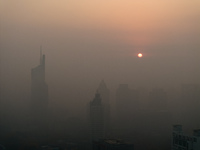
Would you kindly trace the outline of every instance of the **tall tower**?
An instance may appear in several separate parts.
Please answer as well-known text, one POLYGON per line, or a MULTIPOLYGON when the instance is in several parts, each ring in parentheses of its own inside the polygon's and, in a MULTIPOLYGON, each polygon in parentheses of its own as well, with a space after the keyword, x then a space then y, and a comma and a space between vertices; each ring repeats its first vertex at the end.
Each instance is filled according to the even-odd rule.
POLYGON ((47 118, 48 97, 48 87, 45 81, 45 55, 42 54, 42 50, 40 50, 40 64, 36 67, 31 69, 31 115, 34 126, 35 124, 38 128, 44 126, 45 123, 47 118))
POLYGON ((110 92, 105 83, 104 80, 102 80, 99 85, 98 89, 97 89, 99 93, 100 94, 102 99, 102 103, 106 105, 109 105, 109 102, 110 92))
POLYGON ((99 93, 101 96, 102 104, 104 107, 104 113, 103 111, 104 117, 104 124, 105 132, 105 136, 108 136, 110 132, 110 122, 111 118, 110 111, 110 92, 105 83, 104 80, 102 80, 99 85, 98 89, 97 89, 99 93))
POLYGON ((185 127, 187 129, 196 128, 200 128, 200 94, 200 85, 198 84, 183 84, 181 88, 182 92, 181 90, 180 105, 182 108, 182 114, 181 119, 183 123, 182 123, 185 127))
POLYGON ((134 115, 138 108, 138 92, 135 90, 130 89, 128 85, 129 84, 120 84, 116 92, 116 100, 117 108, 117 112, 118 120, 119 118, 120 122, 122 121, 126 121, 128 117, 134 118, 133 117, 133 113, 134 115))
POLYGON ((150 110, 159 112, 160 111, 166 111, 167 109, 167 93, 161 88, 154 88, 149 94, 149 108, 150 110))
POLYGON ((91 138, 92 141, 96 141, 100 139, 104 138, 104 123, 103 110, 103 106, 101 101, 101 97, 99 93, 98 92, 95 94, 95 98, 90 102, 90 113, 89 111, 90 119, 89 117, 90 121, 91 138))

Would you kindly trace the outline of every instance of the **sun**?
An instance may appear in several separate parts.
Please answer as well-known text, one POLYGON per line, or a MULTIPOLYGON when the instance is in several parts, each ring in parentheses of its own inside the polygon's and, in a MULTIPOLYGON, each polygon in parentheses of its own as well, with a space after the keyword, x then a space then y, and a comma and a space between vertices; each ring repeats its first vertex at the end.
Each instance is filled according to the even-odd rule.
POLYGON ((143 55, 142 53, 138 53, 138 55, 136 55, 140 58, 144 56, 143 55))

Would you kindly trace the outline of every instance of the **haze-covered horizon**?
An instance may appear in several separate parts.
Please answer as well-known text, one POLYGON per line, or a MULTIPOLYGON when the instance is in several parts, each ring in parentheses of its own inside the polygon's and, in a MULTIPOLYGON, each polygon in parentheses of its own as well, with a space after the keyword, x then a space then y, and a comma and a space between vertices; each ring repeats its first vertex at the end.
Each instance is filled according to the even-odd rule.
POLYGON ((102 79, 112 88, 117 88, 118 84, 123 83, 131 84, 137 87, 143 86, 152 87, 178 86, 183 83, 200 83, 199 77, 200 73, 199 65, 200 61, 199 40, 200 10, 198 9, 200 5, 199 0, 185 1, 157 1, 159 0, 143 1, 98 1, 92 2, 88 0, 83 2, 69 1, 26 1, 22 0, 16 1, 7 1, 1 0, 1 45, 2 79, 9 88, 13 86, 22 86, 28 89, 30 81, 30 70, 38 64, 39 56, 39 46, 43 45, 43 52, 46 56, 46 79, 51 92, 58 91, 64 95, 69 89, 82 89, 87 88, 91 89, 96 88, 102 79), (136 57, 138 52, 142 52, 144 56, 140 59, 136 57))

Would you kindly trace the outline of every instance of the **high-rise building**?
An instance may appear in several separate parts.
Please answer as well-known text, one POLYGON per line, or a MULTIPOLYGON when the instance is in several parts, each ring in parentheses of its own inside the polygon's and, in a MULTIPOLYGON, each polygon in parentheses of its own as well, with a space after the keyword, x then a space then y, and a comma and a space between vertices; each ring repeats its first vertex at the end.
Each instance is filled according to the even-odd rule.
POLYGON ((130 89, 128 85, 129 84, 120 84, 116 92, 116 97, 117 111, 117 115, 120 121, 124 121, 128 119, 128 117, 131 117, 132 119, 133 114, 135 114, 138 108, 138 92, 135 90, 130 89))
POLYGON ((104 113, 103 111, 104 117, 104 124, 105 132, 105 136, 109 136, 110 130, 111 112, 110 114, 110 92, 105 83, 104 80, 102 80, 97 90, 98 90, 98 91, 101 96, 101 100, 102 104, 104 107, 104 113))
POLYGON ((91 138, 92 141, 96 141, 100 139, 103 139, 104 137, 104 123, 103 110, 103 106, 101 101, 101 97, 99 93, 96 93, 95 96, 95 98, 90 102, 89 115, 90 124, 91 138))
MULTIPOLYGON (((145 127, 147 123, 148 124, 148 128, 147 126, 146 128, 151 136, 153 137, 155 135, 160 138, 157 139, 160 139, 163 136, 169 138, 170 136, 171 127, 170 126, 172 122, 172 116, 167 106, 167 93, 161 88, 154 88, 150 91, 148 99, 149 100, 148 105, 147 111, 144 114, 144 118, 145 122, 143 122, 143 124, 145 127)), ((160 141, 159 143, 161 143, 160 141)))
POLYGON ((31 110, 32 124, 36 125, 36 127, 42 127, 45 123, 47 119, 48 100, 48 87, 45 81, 45 55, 42 55, 42 52, 40 52, 40 64, 36 67, 31 70, 31 110))
POLYGON ((181 88, 181 98, 183 110, 188 111, 195 110, 199 110, 200 104, 200 85, 198 84, 183 84, 181 88))
POLYGON ((154 88, 149 94, 149 110, 156 111, 156 112, 159 111, 166 111, 167 109, 167 93, 161 88, 154 88))
POLYGON ((198 84, 183 84, 181 88, 181 91, 180 104, 182 112, 182 116, 180 116, 182 123, 185 127, 187 129, 196 128, 200 128, 200 93, 200 85, 198 84))
POLYGON ((113 130, 114 131, 113 134, 123 135, 127 134, 131 134, 130 133, 137 124, 138 112, 138 93, 137 91, 130 88, 129 88, 128 84, 120 84, 116 92, 116 123, 113 130))
POLYGON ((110 93, 110 92, 105 83, 104 80, 102 80, 99 85, 98 89, 97 89, 100 95, 101 95, 102 103, 108 105, 109 105, 110 101, 109 103, 110 93))

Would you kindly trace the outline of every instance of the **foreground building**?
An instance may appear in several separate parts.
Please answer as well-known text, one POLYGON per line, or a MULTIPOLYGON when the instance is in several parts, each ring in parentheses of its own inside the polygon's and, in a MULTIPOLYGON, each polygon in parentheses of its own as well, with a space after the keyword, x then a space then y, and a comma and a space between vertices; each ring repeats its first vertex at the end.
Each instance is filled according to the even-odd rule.
POLYGON ((134 150, 134 145, 130 143, 125 142, 121 140, 111 139, 103 139, 105 140, 94 141, 93 144, 93 150, 134 150))
POLYGON ((172 146, 172 150, 200 150, 200 129, 196 130, 193 131, 193 135, 191 136, 184 134, 182 130, 182 126, 180 125, 174 125, 173 128, 172 146))

